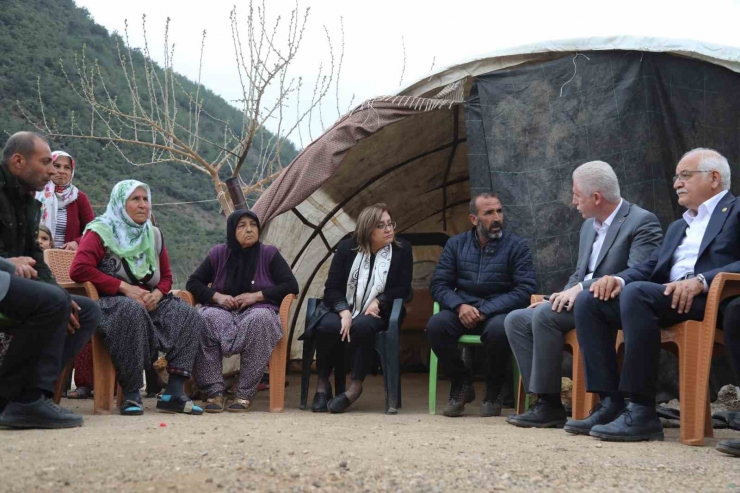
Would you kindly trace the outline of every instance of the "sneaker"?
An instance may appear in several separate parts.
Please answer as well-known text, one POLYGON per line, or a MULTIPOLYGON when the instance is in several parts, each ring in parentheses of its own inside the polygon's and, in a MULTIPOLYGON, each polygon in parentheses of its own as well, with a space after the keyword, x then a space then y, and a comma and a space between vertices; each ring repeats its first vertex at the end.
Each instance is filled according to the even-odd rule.
POLYGON ((453 382, 451 388, 448 400, 448 402, 443 411, 443 415, 450 417, 458 417, 462 415, 465 405, 474 401, 475 397, 475 393, 472 382, 466 382, 461 381, 457 382, 453 382))
POLYGON ((511 415, 507 418, 507 422, 515 426, 526 428, 562 428, 565 424, 567 420, 567 414, 563 405, 557 406, 551 405, 543 399, 538 399, 537 402, 524 413, 511 415))
POLYGON ((35 402, 28 403, 12 402, 8 404, 3 412, 0 416, 0 426, 12 428, 25 429, 35 428, 44 429, 54 429, 78 427, 83 425, 83 418, 57 405, 49 398, 43 396, 35 402))

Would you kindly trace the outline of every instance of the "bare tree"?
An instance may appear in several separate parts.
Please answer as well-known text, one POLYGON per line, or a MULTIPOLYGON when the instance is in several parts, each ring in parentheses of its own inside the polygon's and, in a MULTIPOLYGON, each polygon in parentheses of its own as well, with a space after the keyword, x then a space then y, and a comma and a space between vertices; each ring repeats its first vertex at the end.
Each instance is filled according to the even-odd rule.
MULTIPOLYGON (((123 37, 115 35, 121 77, 125 80, 128 94, 114 94, 99 63, 86 58, 85 47, 74 59, 74 73, 70 73, 61 59, 60 64, 67 82, 89 110, 90 127, 81 128, 73 112, 64 129, 46 115, 40 85, 38 89, 38 112, 34 113, 17 101, 18 106, 25 117, 41 131, 52 137, 99 140, 115 148, 130 164, 138 166, 169 162, 180 163, 210 176, 224 211, 234 210, 222 179, 224 166, 237 179, 245 195, 260 193, 288 163, 281 162, 281 151, 291 135, 306 120, 311 134, 311 119, 341 71, 341 61, 335 68, 334 53, 329 32, 325 27, 330 66, 319 65, 310 103, 301 107, 300 94, 304 84, 302 77, 292 77, 289 69, 295 60, 304 37, 310 9, 301 10, 296 2, 286 25, 280 16, 269 22, 264 1, 256 6, 250 1, 246 24, 241 23, 235 6, 230 13, 230 25, 236 66, 242 97, 235 102, 240 110, 240 122, 225 121, 212 116, 204 107, 204 90, 200 79, 203 68, 206 34, 202 34, 198 79, 194 85, 184 83, 183 77, 174 71, 175 44, 170 44, 168 17, 164 37, 164 59, 161 67, 152 59, 146 29, 146 15, 142 20, 144 46, 140 53, 130 45, 128 21, 123 37), (222 137, 216 142, 203 136, 202 127, 209 120, 223 128, 222 137), (129 158, 131 145, 151 150, 145 163, 129 158), (245 180, 240 173, 248 156, 255 165, 250 177, 245 180), (265 132, 268 122, 274 133, 265 132)), ((341 57, 344 53, 344 34, 342 26, 341 57)))

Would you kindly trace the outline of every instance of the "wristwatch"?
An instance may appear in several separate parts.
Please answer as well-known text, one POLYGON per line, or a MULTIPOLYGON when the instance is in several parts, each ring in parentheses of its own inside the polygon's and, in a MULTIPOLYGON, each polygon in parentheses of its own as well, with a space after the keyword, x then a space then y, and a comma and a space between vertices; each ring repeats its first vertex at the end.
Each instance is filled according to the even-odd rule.
POLYGON ((705 277, 703 274, 699 274, 694 278, 701 282, 703 288, 707 285, 705 277))

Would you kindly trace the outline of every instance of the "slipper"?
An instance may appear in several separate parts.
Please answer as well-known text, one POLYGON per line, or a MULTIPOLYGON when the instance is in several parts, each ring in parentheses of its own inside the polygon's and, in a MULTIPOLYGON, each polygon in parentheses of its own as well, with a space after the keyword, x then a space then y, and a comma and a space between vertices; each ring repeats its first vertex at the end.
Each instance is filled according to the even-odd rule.
POLYGON ((225 408, 225 400, 223 394, 216 394, 204 400, 204 411, 207 413, 222 413, 225 408))
POLYGON ((193 401, 183 394, 174 398, 169 394, 165 394, 161 396, 156 405, 157 410, 161 412, 168 413, 202 415, 204 411, 201 407, 194 405, 193 401))
POLYGON ((92 391, 89 387, 82 386, 72 390, 68 391, 66 397, 69 399, 86 399, 92 397, 92 391))
POLYGON ((249 411, 252 405, 252 401, 248 399, 243 399, 237 397, 227 409, 228 412, 234 412, 236 413, 249 411))
POLYGON ((124 416, 128 416, 143 415, 143 406, 142 402, 133 400, 127 400, 122 403, 120 410, 120 414, 124 416))
MULTIPOLYGON (((344 392, 336 397, 332 399, 327 403, 327 407, 330 413, 343 413, 349 408, 352 403, 344 392)), ((358 399, 360 397, 358 394, 358 399)))

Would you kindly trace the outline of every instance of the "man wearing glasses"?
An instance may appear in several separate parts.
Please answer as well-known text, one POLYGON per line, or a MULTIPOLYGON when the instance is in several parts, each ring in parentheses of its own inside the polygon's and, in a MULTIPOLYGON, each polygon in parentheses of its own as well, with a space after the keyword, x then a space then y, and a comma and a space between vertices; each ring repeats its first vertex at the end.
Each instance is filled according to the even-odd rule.
POLYGON ((452 382, 448 402, 443 415, 454 417, 462 415, 465 405, 475 399, 471 372, 466 367, 459 353, 457 340, 464 334, 480 334, 485 348, 487 364, 486 393, 481 408, 481 416, 500 416, 502 404, 501 394, 510 357, 510 351, 503 320, 510 311, 526 307, 536 288, 535 270, 530 250, 524 239, 504 229, 503 207, 498 197, 487 192, 473 197, 470 203, 470 220, 473 225, 471 231, 457 235, 449 239, 434 272, 430 287, 433 298, 440 304, 441 311, 428 321, 426 332, 432 348, 444 370, 452 382))
MULTIPOLYGON (((677 164, 674 186, 679 204, 687 209, 682 218, 669 225, 663 243, 647 261, 610 276, 604 276, 579 295, 575 308, 575 323, 585 365, 587 391, 598 393, 605 405, 599 405, 586 420, 570 420, 565 426, 566 431, 576 434, 589 434, 602 440, 617 441, 663 440, 663 430, 655 409, 655 398, 661 336, 660 329, 683 321, 703 319, 707 292, 714 277, 721 272, 740 272, 740 203, 730 192, 730 168, 726 158, 714 150, 698 148, 686 153, 677 164), (621 328, 624 332, 625 352, 621 378, 618 369, 615 349, 616 333, 621 328)), ((738 328, 725 325, 730 351, 738 328)))

